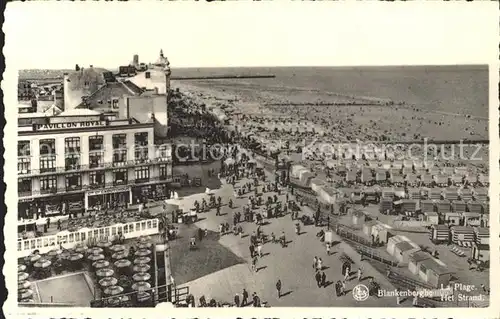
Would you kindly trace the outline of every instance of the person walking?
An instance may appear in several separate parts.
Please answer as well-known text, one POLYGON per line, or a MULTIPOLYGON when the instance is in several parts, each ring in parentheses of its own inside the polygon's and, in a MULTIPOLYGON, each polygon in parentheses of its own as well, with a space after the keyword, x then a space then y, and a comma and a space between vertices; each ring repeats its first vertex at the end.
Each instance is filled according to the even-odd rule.
POLYGON ((326 276, 325 272, 322 271, 321 276, 321 286, 325 288, 326 288, 326 276))
POLYGON ((316 272, 315 275, 315 277, 318 287, 321 287, 321 274, 318 272, 316 272))
POLYGON ((322 259, 320 257, 317 262, 317 270, 320 271, 323 269, 322 259))
POLYGON ((326 244, 326 248, 327 256, 331 256, 330 255, 331 246, 330 243, 327 242, 326 244))
POLYGON ((315 256, 313 260, 313 266, 312 264, 313 269, 317 270, 318 257, 315 256))
POLYGON ((262 250, 262 242, 259 242, 257 246, 257 253, 261 259, 263 257, 262 250))
POLYGON ((360 267, 357 272, 357 277, 358 281, 361 281, 362 275, 362 271, 361 267, 360 267))
POLYGON ((256 272, 258 271, 257 266, 257 260, 258 262, 257 256, 254 256, 252 260, 252 270, 256 272))
POLYGON ((234 302, 236 307, 240 307, 240 297, 237 293, 234 298, 234 302))
POLYGON ((341 295, 345 295, 346 287, 346 282, 345 280, 341 282, 341 295))
POLYGON ((278 297, 279 298, 281 298, 281 291, 282 285, 281 280, 278 279, 277 284, 276 282, 276 286, 278 297))
POLYGON ((248 303, 248 298, 249 296, 247 291, 245 290, 247 289, 243 289, 242 296, 241 307, 243 307, 247 305, 248 303))
POLYGON ((249 247, 250 252, 251 256, 249 257, 253 258, 254 256, 254 246, 251 244, 249 247))

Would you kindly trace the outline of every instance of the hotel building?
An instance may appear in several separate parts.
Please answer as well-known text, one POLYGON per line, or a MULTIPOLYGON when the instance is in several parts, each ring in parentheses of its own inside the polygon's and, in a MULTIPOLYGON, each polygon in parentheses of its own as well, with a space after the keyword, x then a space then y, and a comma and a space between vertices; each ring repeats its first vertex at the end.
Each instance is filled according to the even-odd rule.
POLYGON ((19 216, 25 218, 39 209, 47 215, 90 209, 96 205, 116 202, 133 204, 147 196, 160 197, 167 196, 168 183, 172 182, 172 165, 171 150, 169 146, 154 146, 154 118, 147 122, 142 123, 133 118, 109 120, 99 112, 86 109, 75 109, 52 117, 38 116, 34 114, 20 114, 18 133, 18 176, 19 216))

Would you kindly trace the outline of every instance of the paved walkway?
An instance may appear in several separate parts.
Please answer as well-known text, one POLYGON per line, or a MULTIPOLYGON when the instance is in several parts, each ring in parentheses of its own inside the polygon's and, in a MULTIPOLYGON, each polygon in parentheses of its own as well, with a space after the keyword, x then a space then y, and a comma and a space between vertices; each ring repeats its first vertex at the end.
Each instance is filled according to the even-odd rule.
MULTIPOLYGON (((396 298, 381 298, 371 297, 367 300, 359 302, 354 299, 350 291, 358 283, 357 278, 347 282, 347 295, 339 297, 335 296, 334 282, 343 279, 341 272, 342 263, 339 259, 339 255, 343 252, 352 258, 355 263, 352 270, 356 271, 358 266, 362 265, 364 277, 371 276, 384 288, 393 289, 386 279, 367 263, 360 261, 360 257, 353 249, 338 238, 333 239, 341 242, 332 249, 333 255, 327 256, 325 247, 315 235, 320 229, 312 225, 303 227, 301 236, 295 235, 294 222, 289 215, 279 218, 268 219, 269 224, 262 227, 263 232, 270 235, 273 231, 278 237, 282 230, 290 242, 287 248, 283 248, 278 244, 268 243, 263 246, 264 257, 260 259, 257 265, 259 269, 256 273, 251 271, 249 246, 250 238, 231 235, 221 236, 220 243, 228 248, 234 253, 248 261, 247 264, 240 264, 219 271, 187 283, 192 294, 197 298, 203 294, 207 299, 214 298, 221 301, 232 302, 235 294, 241 293, 245 287, 251 296, 254 291, 259 295, 262 301, 266 301, 272 306, 396 306, 396 298), (312 266, 314 256, 322 257, 327 281, 332 283, 325 288, 318 288, 314 277, 315 273, 312 266), (284 296, 278 300, 275 285, 279 278, 282 283, 284 296)), ((248 202, 248 197, 235 198, 232 186, 224 183, 221 188, 214 191, 215 196, 221 196, 224 205, 231 197, 237 208, 231 209, 226 205, 222 207, 222 216, 215 216, 215 210, 200 215, 201 220, 196 223, 198 227, 218 231, 218 225, 223 222, 227 222, 232 225, 233 212, 242 210, 242 206, 248 202)), ((181 205, 187 208, 192 208, 195 200, 201 201, 205 194, 198 194, 180 199, 181 205)), ((246 235, 257 229, 254 223, 244 222, 242 226, 246 235)), ((265 193, 263 197, 271 196, 275 193, 265 193)), ((285 201, 285 195, 281 195, 280 200, 285 201)), ((242 180, 236 185, 247 182, 242 180)))

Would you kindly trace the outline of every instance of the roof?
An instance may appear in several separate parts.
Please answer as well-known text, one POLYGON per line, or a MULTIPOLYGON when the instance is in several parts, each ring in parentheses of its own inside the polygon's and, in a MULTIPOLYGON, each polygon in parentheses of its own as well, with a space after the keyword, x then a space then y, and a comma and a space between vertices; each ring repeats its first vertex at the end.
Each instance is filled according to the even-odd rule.
POLYGON ((58 116, 62 117, 63 116, 92 116, 99 115, 102 113, 93 110, 82 108, 76 108, 78 109, 73 109, 67 110, 59 114, 58 116))
POLYGON ((402 251, 406 251, 411 250, 417 248, 409 242, 407 241, 403 241, 401 242, 400 242, 395 245, 398 249, 402 251))
POLYGON ((421 265, 423 265, 428 269, 434 272, 439 275, 442 275, 451 273, 451 271, 449 270, 444 266, 440 264, 433 258, 429 258, 422 261, 421 260, 421 265))
POLYGON ((429 254, 429 253, 421 251, 419 251, 412 253, 409 257, 412 261, 417 262, 419 262, 428 259, 433 257, 429 254))
POLYGON ((76 107, 79 108, 87 108, 92 109, 103 108, 107 109, 111 106, 107 103, 115 98, 120 98, 124 96, 131 95, 138 95, 142 92, 139 88, 139 93, 135 90, 136 86, 131 83, 130 86, 120 82, 111 82, 105 84, 97 90, 91 95, 86 98, 86 104, 82 103, 76 107))

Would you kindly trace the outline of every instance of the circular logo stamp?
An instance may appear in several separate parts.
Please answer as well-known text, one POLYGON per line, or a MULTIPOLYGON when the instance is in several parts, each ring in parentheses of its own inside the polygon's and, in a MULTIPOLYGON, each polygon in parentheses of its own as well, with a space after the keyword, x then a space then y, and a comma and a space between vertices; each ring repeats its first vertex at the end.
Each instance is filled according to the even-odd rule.
POLYGON ((359 284, 355 286, 352 291, 353 298, 358 301, 364 301, 368 299, 369 295, 369 291, 368 287, 362 284, 359 284))

